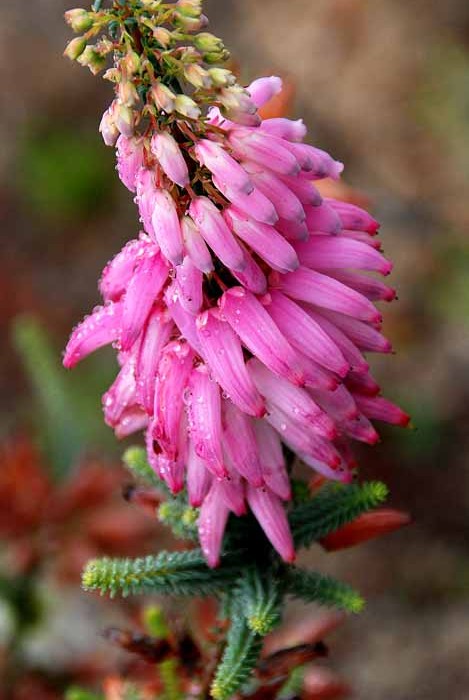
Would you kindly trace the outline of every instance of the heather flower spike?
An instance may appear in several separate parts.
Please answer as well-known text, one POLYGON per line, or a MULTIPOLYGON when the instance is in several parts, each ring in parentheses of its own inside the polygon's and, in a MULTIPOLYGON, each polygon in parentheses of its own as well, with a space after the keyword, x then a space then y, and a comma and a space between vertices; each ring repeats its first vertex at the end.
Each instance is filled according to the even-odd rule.
POLYGON ((210 567, 218 563, 228 512, 244 512, 248 505, 282 559, 292 561, 294 553, 284 506, 290 496, 289 475, 279 445, 285 444, 315 470, 333 480, 351 480, 350 440, 374 443, 379 438, 370 420, 405 425, 409 419, 400 409, 378 395, 379 388, 370 375, 364 352, 389 353, 390 343, 380 332, 382 317, 373 302, 394 299, 394 291, 370 274, 388 275, 393 266, 376 247, 377 221, 357 206, 321 196, 314 183, 326 177, 337 179, 344 167, 325 152, 306 143, 304 122, 278 118, 262 120, 257 111, 283 89, 279 77, 260 78, 244 89, 222 64, 228 55, 221 41, 207 32, 200 2, 175 2, 113 3, 109 10, 95 2, 94 11, 72 10, 65 16, 74 31, 85 34, 69 44, 65 54, 97 71, 112 48, 115 66, 104 75, 115 83, 115 98, 103 116, 100 128, 105 144, 116 147, 117 169, 123 183, 135 195, 143 230, 106 268, 99 286, 106 302, 73 331, 63 361, 68 368, 99 347, 112 342, 119 351, 120 374, 104 401, 105 419, 122 436, 134 428, 146 428, 150 462, 172 491, 188 485, 190 501, 202 506, 199 533, 210 567), (104 30, 112 39, 90 43, 104 30), (130 34, 127 28, 130 16, 134 24, 130 34))

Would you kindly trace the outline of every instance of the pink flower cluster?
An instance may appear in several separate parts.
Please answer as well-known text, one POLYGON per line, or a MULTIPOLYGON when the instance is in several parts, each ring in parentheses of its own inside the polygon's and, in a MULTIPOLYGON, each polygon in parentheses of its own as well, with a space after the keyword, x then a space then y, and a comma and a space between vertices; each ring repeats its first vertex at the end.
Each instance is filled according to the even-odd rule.
MULTIPOLYGON (((103 399, 105 419, 120 438, 144 428, 150 464, 174 493, 186 486, 191 505, 200 506, 199 535, 209 565, 216 566, 229 512, 242 516, 248 505, 278 553, 289 562, 295 555, 284 504, 292 493, 282 443, 325 478, 349 482, 355 463, 349 446, 352 439, 372 444, 379 439, 371 420, 406 425, 407 415, 379 395, 379 387, 370 374, 363 352, 391 352, 390 342, 380 333, 382 317, 373 302, 394 299, 395 291, 365 271, 387 275, 393 266, 379 251, 378 224, 368 213, 353 205, 322 197, 313 182, 328 177, 337 179, 343 167, 324 152, 304 143, 304 123, 281 118, 259 120, 259 126, 243 126, 223 119, 217 109, 211 109, 205 134, 191 140, 185 133, 154 132, 151 138, 120 136, 117 143, 118 172, 125 185, 135 193, 144 231, 107 264, 99 285, 105 304, 98 308, 73 331, 63 361, 68 368, 99 347, 112 343, 118 352, 120 373, 103 399)), ((279 78, 257 80, 247 89, 257 109, 281 89, 279 78)))

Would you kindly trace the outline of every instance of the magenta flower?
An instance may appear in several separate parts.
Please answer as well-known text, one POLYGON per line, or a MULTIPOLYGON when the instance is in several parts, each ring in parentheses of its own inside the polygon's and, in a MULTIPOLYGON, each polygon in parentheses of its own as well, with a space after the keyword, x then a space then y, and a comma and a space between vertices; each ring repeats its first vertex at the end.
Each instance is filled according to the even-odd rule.
MULTIPOLYGON (((381 396, 363 352, 390 353, 391 345, 381 332, 382 317, 373 302, 393 299, 396 292, 372 274, 389 275, 393 265, 382 255, 375 235, 379 224, 366 212, 351 204, 321 197, 313 181, 328 177, 337 179, 344 167, 325 152, 303 143, 306 131, 303 122, 279 118, 261 121, 255 111, 282 88, 278 77, 257 79, 245 92, 225 86, 219 93, 224 112, 212 107, 207 118, 168 131, 159 127, 148 136, 135 136, 120 128, 114 109, 107 112, 101 126, 106 143, 116 143, 119 177, 135 195, 144 231, 106 266, 99 286, 105 301, 73 331, 65 352, 64 365, 70 367, 106 343, 116 346, 121 371, 103 399, 105 420, 120 437, 145 429, 149 463, 174 493, 186 487, 190 504, 200 508, 199 539, 210 566, 217 566, 228 514, 243 515, 249 507, 282 559, 293 562, 295 554, 284 504, 292 495, 282 443, 327 479, 350 482, 355 464, 350 446, 352 440, 373 444, 379 439, 371 420, 406 426, 408 415, 381 396)), ((176 100, 167 94, 167 112, 177 108, 176 100)))

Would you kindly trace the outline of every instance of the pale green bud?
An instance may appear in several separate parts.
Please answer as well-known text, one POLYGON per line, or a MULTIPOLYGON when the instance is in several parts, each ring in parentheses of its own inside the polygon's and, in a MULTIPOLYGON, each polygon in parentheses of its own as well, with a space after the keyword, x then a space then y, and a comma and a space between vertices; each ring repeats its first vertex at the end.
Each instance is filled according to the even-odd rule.
POLYGON ((105 64, 105 57, 101 55, 96 51, 95 47, 91 45, 87 45, 77 60, 81 65, 88 67, 93 74, 96 75, 104 68, 105 64))
POLYGON ((202 9, 202 0, 179 0, 176 4, 177 11, 184 15, 188 17, 197 18, 200 16, 202 9))
POLYGON ((209 68, 208 73, 214 85, 218 87, 227 87, 235 84, 236 80, 235 76, 229 70, 221 68, 209 68))
POLYGON ((175 110, 184 116, 193 119, 197 119, 201 116, 201 111, 194 100, 189 97, 185 95, 177 95, 175 101, 175 110))
POLYGON ((124 58, 122 62, 124 67, 129 75, 135 75, 139 71, 140 65, 140 58, 136 52, 130 49, 124 58))
POLYGON ((207 32, 203 32, 198 34, 193 38, 194 44, 199 50, 205 53, 218 53, 223 51, 224 47, 223 43, 220 39, 213 35, 207 32))
POLYGON ((116 83, 120 81, 121 75, 120 71, 116 68, 110 68, 103 74, 103 78, 110 81, 116 83))
POLYGON ((86 32, 92 27, 94 23, 94 19, 93 14, 83 9, 76 8, 78 9, 72 9, 66 12, 64 16, 66 21, 71 27, 75 32, 86 32))
POLYGON ((205 62, 209 64, 217 64, 225 62, 230 58, 229 52, 225 49, 222 50, 224 51, 216 52, 205 53, 203 57, 205 62))
POLYGON ((132 136, 134 132, 134 124, 135 124, 133 111, 127 106, 116 102, 114 113, 114 117, 116 126, 119 131, 123 135, 128 138, 132 136))
POLYGON ((166 29, 162 27, 157 27, 153 29, 153 35, 156 40, 165 48, 167 48, 171 45, 173 41, 173 37, 171 33, 166 29))
POLYGON ((82 37, 77 37, 68 43, 64 52, 64 56, 68 57, 71 60, 77 60, 80 55, 82 54, 86 47, 86 40, 82 37))
POLYGON ((139 97, 136 89, 134 84, 130 81, 126 80, 122 80, 118 86, 118 92, 119 102, 127 107, 131 107, 136 105, 139 101, 139 97))
POLYGON ((188 64, 184 69, 184 75, 187 81, 195 87, 199 89, 208 89, 212 86, 212 82, 208 72, 198 64, 188 64))
POLYGON ((155 103, 159 109, 171 114, 175 107, 175 102, 176 96, 168 87, 161 83, 158 82, 153 84, 151 91, 152 96, 155 103))

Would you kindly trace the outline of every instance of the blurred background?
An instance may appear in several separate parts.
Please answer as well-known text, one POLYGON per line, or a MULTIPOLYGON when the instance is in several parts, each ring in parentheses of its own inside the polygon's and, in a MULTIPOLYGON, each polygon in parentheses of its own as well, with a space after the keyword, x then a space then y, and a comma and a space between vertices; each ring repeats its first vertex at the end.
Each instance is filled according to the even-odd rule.
MULTIPOLYGON (((335 556, 312 552, 309 561, 359 587, 369 602, 362 616, 349 620, 330 641, 334 667, 352 684, 357 700, 461 700, 469 695, 469 451, 469 6, 465 0, 288 0, 206 0, 212 30, 226 39, 246 83, 261 74, 280 73, 295 90, 289 116, 306 118, 312 141, 346 163, 344 180, 363 197, 381 223, 385 253, 395 261, 394 280, 400 299, 386 310, 386 329, 398 353, 373 363, 389 397, 401 403, 412 415, 416 431, 386 430, 382 445, 362 453, 363 474, 385 480, 391 488, 391 505, 410 511, 416 523, 405 531, 335 556)), ((74 679, 96 681, 120 662, 98 635, 104 625, 137 615, 136 610, 80 593, 79 574, 83 561, 95 554, 145 554, 160 546, 163 535, 156 525, 123 501, 119 492, 126 478, 118 467, 121 447, 101 421, 100 396, 116 371, 111 353, 101 352, 68 375, 59 362, 70 329, 98 300, 96 281, 105 263, 138 229, 132 198, 116 179, 112 150, 104 147, 96 130, 101 114, 111 99, 110 86, 60 56, 69 36, 61 15, 71 4, 56 0, 0 4, 0 80, 1 88, 0 209, 3 237, 0 265, 0 606, 0 667, 10 684, 1 700, 53 699, 74 679)))

